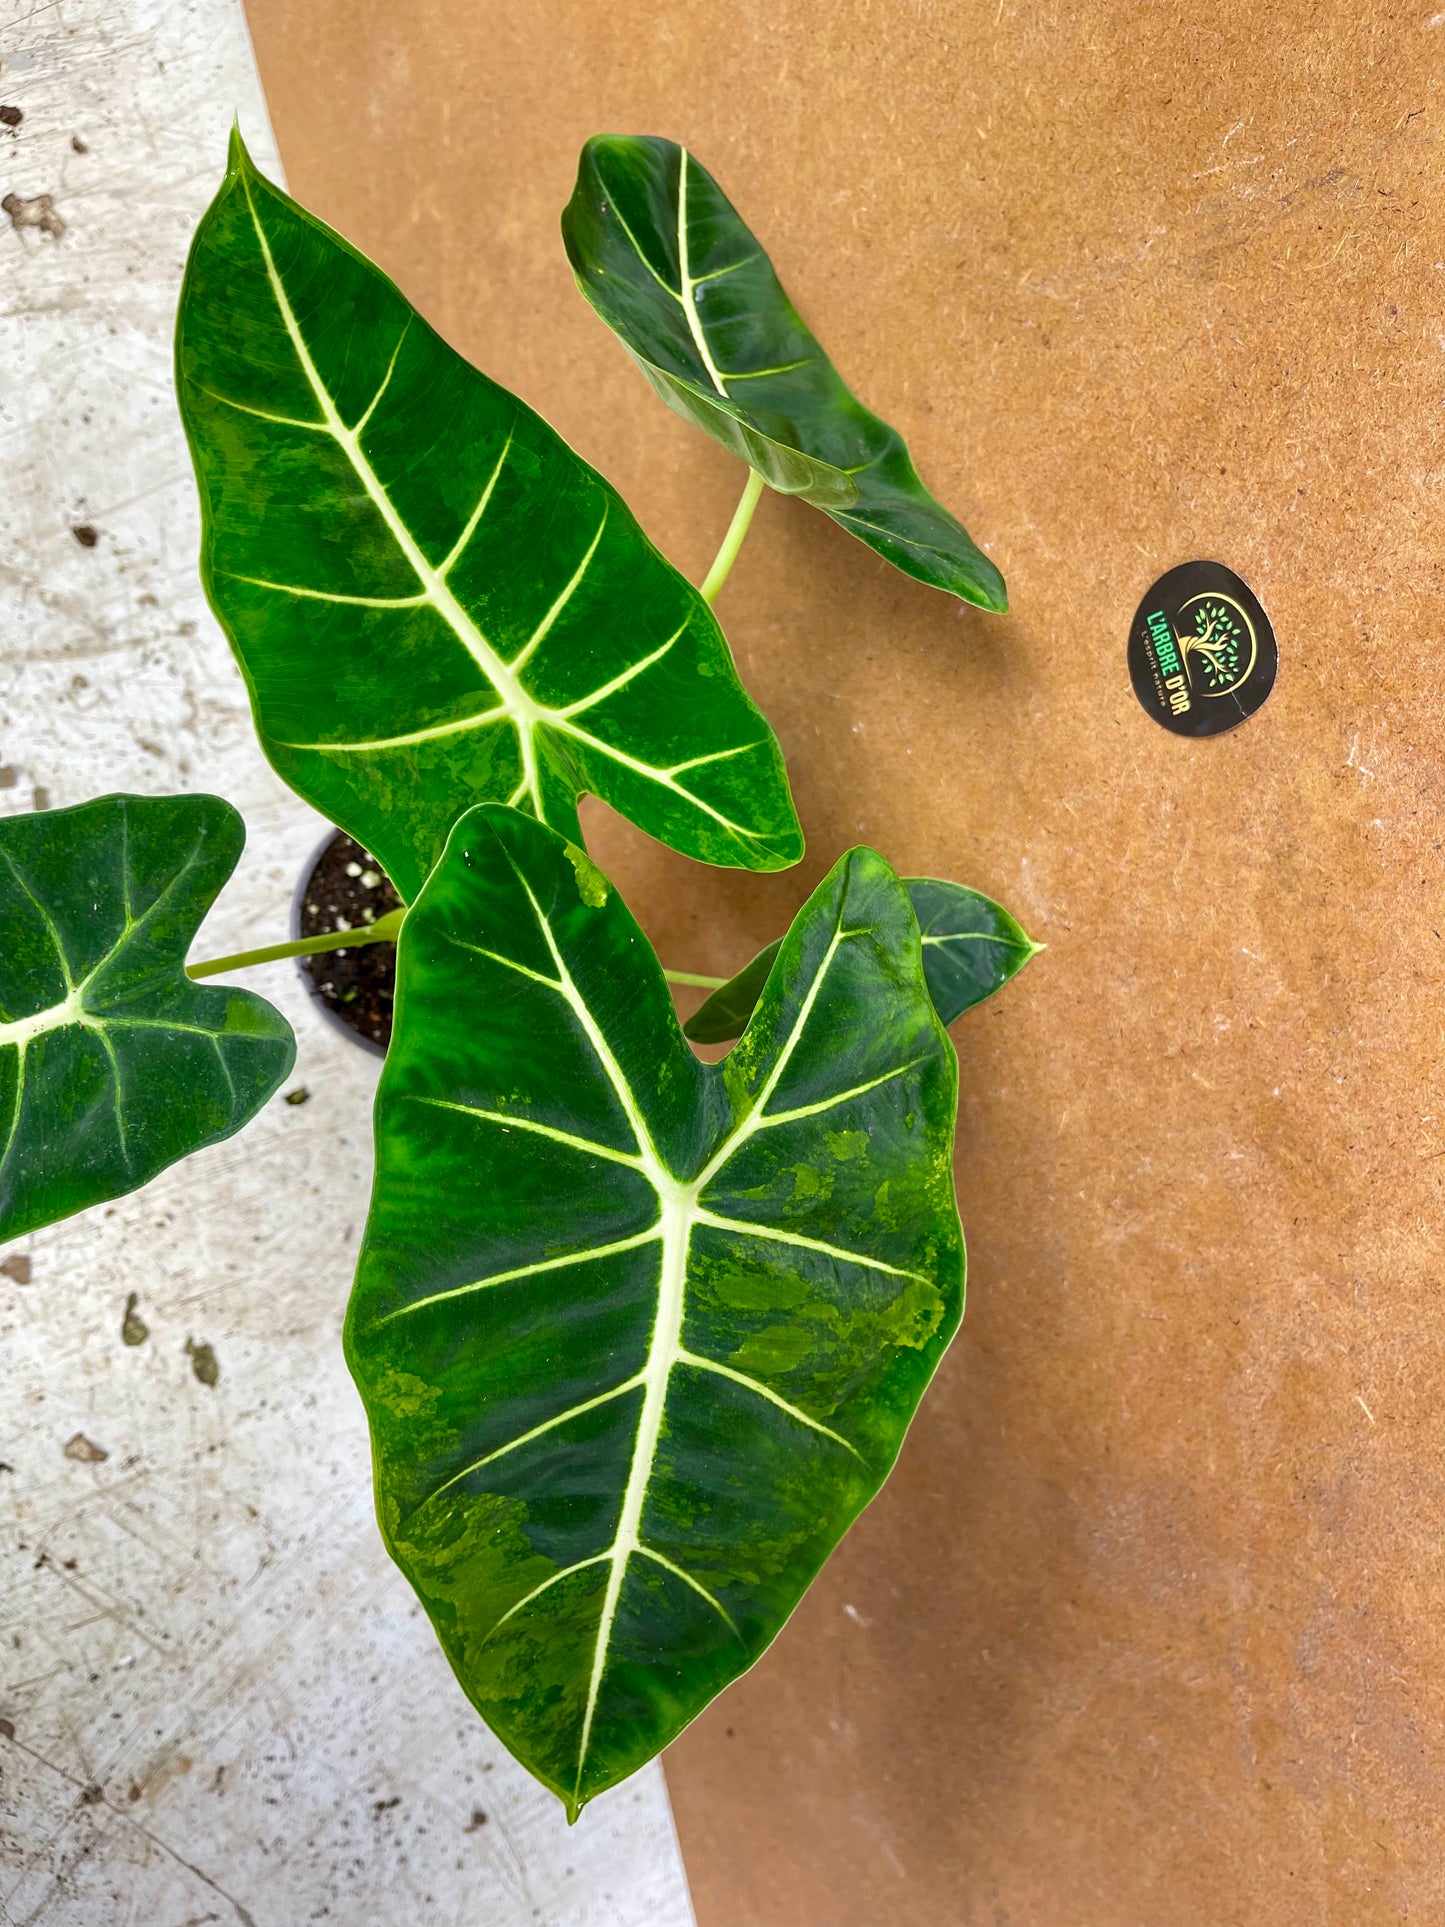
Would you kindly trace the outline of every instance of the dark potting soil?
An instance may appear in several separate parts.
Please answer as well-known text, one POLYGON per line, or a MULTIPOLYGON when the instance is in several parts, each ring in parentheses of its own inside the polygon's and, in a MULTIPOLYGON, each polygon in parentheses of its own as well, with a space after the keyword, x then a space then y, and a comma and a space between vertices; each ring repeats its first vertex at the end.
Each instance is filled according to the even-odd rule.
MULTIPOLYGON (((298 931, 303 938, 342 929, 360 929, 400 906, 401 900, 376 860, 353 838, 338 830, 315 864, 301 902, 298 931)), ((389 1044, 392 1028, 396 949, 393 944, 380 942, 315 954, 300 960, 321 999, 357 1035, 384 1047, 389 1044)))

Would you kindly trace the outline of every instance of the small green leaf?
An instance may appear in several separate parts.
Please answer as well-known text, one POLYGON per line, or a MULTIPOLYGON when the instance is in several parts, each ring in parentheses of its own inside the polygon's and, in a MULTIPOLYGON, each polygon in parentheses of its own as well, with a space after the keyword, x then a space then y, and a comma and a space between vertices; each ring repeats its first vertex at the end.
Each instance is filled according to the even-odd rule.
POLYGON ((953 882, 929 878, 904 879, 921 930, 925 975, 936 1010, 945 1026, 998 991, 1044 946, 1035 944, 1006 910, 984 894, 953 882))
POLYGON ((925 991, 916 918, 883 858, 862 848, 844 856, 796 917, 746 1035, 720 1066, 701 1064, 682 1039, 658 961, 614 888, 599 905, 584 900, 564 840, 517 812, 487 805, 463 817, 400 934, 396 1031, 378 1092, 375 1190, 347 1324, 348 1357, 370 1414, 382 1531, 423 1602, 463 1687, 505 1744, 575 1812, 658 1751, 772 1640, 848 1525, 879 1488, 961 1313, 964 1258, 951 1178, 957 1064, 925 991))
POLYGON ((731 979, 710 994, 683 1026, 684 1034, 696 1043, 715 1043, 730 1041, 740 1036, 755 1008, 783 941, 778 938, 765 947, 731 979))
MULTIPOLYGON (((924 973, 935 1008, 945 1026, 1001 988, 1039 949, 1005 910, 986 896, 964 886, 934 878, 903 879, 922 933, 924 973)), ((696 1043, 725 1042, 739 1035, 757 1002, 780 946, 777 940, 758 953, 739 973, 710 995, 685 1023, 683 1032, 696 1043)))
POLYGON ((238 860, 245 834, 239 815, 223 800, 203 795, 150 798, 113 795, 74 808, 0 819, 0 1241, 140 1187, 177 1159, 237 1132, 270 1097, 294 1063, 295 1041, 284 1017, 259 997, 235 988, 198 989, 184 974, 185 955, 196 929, 238 860))
POLYGON ((748 462, 779 491, 802 495, 905 573, 989 610, 1008 607, 1004 578, 958 522, 923 488, 900 435, 856 400, 793 307, 762 248, 710 174, 675 142, 652 137, 598 136, 583 147, 576 188, 561 220, 565 245, 584 295, 627 347, 662 400, 748 462))
POLYGON ((284 781, 378 855, 405 900, 414 898, 459 813, 482 799, 514 802, 578 841, 577 796, 594 792, 657 838, 712 864, 770 871, 797 861, 803 847, 776 738, 740 685, 724 638, 704 600, 649 543, 619 495, 532 411, 450 349, 376 267, 257 173, 237 138, 225 182, 200 225, 189 257, 178 319, 177 385, 203 503, 202 579, 245 673, 264 750, 284 781))

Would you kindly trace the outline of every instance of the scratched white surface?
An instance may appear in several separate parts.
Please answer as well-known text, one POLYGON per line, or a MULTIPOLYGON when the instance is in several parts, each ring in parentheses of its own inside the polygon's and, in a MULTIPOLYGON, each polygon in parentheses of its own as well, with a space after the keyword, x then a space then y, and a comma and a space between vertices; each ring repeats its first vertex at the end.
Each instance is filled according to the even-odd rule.
MULTIPOLYGON (((11 1246, 32 1260, 28 1286, 0 1275, 0 1748, 0 1919, 9 1927, 76 1927, 443 1923, 482 1927, 688 1927, 692 1920, 662 1779, 655 1767, 588 1809, 577 1828, 510 1760, 469 1709, 372 1525, 365 1426, 340 1355, 339 1329, 368 1186, 372 1061, 313 1019, 288 964, 246 979, 284 1007, 298 1031, 304 1106, 275 1103, 240 1137, 172 1170, 142 1193, 11 1246), (184 1348, 190 1337, 215 1347, 220 1382, 199 1383, 184 1348), (130 1291, 150 1336, 128 1348, 119 1333, 130 1291), (90 1465, 62 1453, 78 1430, 109 1455, 90 1465)), ((0 812, 71 804, 107 790, 212 789, 242 808, 251 846, 200 941, 203 954, 282 936, 291 885, 320 825, 268 772, 252 739, 240 681, 196 584, 197 514, 170 381, 170 327, 189 232, 218 180, 233 112, 263 167, 276 166, 238 0, 0 0, 0 101, 24 110, 18 130, 0 129, 0 195, 52 196, 62 236, 0 218, 0 812)))

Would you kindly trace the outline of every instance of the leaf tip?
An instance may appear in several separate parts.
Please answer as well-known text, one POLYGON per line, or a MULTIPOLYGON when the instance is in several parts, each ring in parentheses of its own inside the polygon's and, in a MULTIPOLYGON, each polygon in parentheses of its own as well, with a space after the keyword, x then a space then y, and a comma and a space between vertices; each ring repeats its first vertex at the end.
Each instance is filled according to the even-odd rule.
POLYGON ((1007 613, 1010 605, 1006 583, 1000 571, 984 557, 985 567, 976 571, 968 590, 962 599, 970 602, 990 613, 1001 614, 1007 613))
POLYGON ((806 843, 801 827, 795 823, 789 830, 772 839, 766 851, 766 859, 747 866, 763 873, 775 872, 794 867, 806 853, 806 843))

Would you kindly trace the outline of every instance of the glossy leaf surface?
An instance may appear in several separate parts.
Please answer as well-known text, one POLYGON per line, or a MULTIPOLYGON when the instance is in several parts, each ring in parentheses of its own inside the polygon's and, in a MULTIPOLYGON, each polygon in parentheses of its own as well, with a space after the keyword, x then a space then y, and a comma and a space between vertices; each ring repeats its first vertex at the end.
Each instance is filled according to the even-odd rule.
POLYGON ((185 953, 206 911, 235 866, 245 838, 241 819, 227 803, 204 795, 150 798, 113 795, 74 808, 0 819, 0 1239, 10 1238, 135 1189, 183 1156, 235 1133, 266 1102, 295 1061, 290 1026, 271 1005, 242 989, 196 987, 184 974, 185 953))
MULTIPOLYGON (((946 1025, 999 990, 1039 950, 1005 909, 980 893, 949 881, 926 878, 903 879, 921 930, 925 979, 939 1018, 946 1025)), ((725 1042, 739 1035, 755 1007, 781 945, 779 939, 762 950, 728 982, 712 993, 684 1025, 685 1035, 699 1043, 725 1042)))
POLYGON ((775 489, 801 495, 906 573, 990 610, 1007 608, 1004 578, 959 523, 922 486, 901 435, 858 402, 798 315, 759 243, 705 168, 671 140, 599 135, 583 147, 576 187, 562 218, 563 237, 579 284, 593 306, 629 349, 662 400, 749 462, 775 489))
POLYGON ((406 901, 414 898, 458 814, 485 798, 513 802, 577 838, 576 796, 594 792, 662 841, 708 863, 767 870, 795 862, 803 847, 775 737, 740 685, 724 638, 702 597, 652 548, 619 495, 531 410, 452 351, 377 268, 259 175, 236 139, 226 180, 199 228, 188 263, 178 322, 177 383, 204 506, 202 577, 247 678, 263 748, 284 780, 378 856, 406 901))
POLYGON ((428 1611, 465 1690, 507 1746, 575 1811, 657 1752, 770 1642, 846 1527, 878 1489, 962 1310, 963 1252, 950 1171, 957 1065, 924 988, 916 923, 899 881, 873 851, 847 854, 800 911, 746 1035, 720 1066, 702 1064, 683 1041, 657 960, 617 894, 583 854, 520 813, 487 806, 464 817, 401 932, 396 1029, 378 1093, 376 1184, 347 1326, 348 1355, 371 1416, 381 1529, 428 1611))

